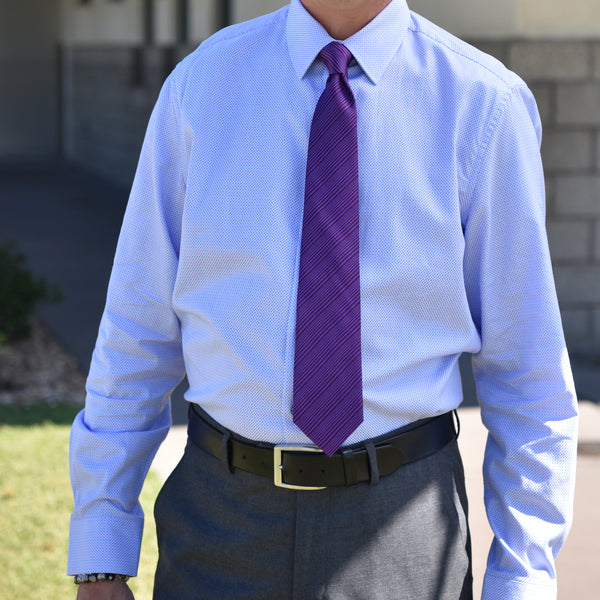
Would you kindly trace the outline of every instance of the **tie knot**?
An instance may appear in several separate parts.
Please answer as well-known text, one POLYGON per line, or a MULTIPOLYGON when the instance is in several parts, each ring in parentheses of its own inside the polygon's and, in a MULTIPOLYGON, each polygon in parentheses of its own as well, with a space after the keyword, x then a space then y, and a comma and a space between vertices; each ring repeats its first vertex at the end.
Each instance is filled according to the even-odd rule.
POLYGON ((338 73, 347 79, 347 69, 349 64, 352 59, 352 54, 344 45, 338 42, 331 42, 321 50, 320 55, 321 58, 327 67, 330 74, 338 73))

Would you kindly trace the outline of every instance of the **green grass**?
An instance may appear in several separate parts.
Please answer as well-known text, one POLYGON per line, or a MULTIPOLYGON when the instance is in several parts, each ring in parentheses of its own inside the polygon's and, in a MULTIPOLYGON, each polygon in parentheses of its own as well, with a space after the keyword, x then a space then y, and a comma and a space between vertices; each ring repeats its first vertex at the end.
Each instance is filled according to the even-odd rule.
POLYGON ((54 406, 50 406, 46 404, 36 404, 29 406, 0 405, 0 425, 28 426, 37 424, 48 423, 66 425, 70 426, 74 418, 79 411, 81 407, 76 407, 71 404, 58 404, 54 406))
MULTIPOLYGON (((0 558, 2 566, 2 582, 0 586, 0 597, 4 600, 29 600, 33 598, 75 598, 76 590, 71 578, 65 575, 66 570, 69 518, 73 505, 68 469, 68 443, 70 424, 77 409, 66 406, 51 408, 44 406, 31 407, 27 410, 1 406, 0 411, 0 558)), ((136 600, 150 600, 157 555, 152 507, 161 484, 157 476, 150 472, 140 498, 146 515, 146 523, 138 577, 130 581, 136 600)))

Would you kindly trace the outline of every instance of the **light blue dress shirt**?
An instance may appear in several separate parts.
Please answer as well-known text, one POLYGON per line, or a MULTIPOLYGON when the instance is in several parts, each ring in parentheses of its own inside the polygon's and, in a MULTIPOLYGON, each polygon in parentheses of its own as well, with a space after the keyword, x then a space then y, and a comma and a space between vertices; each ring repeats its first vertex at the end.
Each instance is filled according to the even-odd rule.
MULTIPOLYGON (((471 352, 483 419, 490 432, 484 466, 486 507, 494 535, 483 592, 485 599, 552 599, 556 594, 554 559, 570 527, 576 448, 577 407, 556 299, 544 226, 544 183, 539 154, 540 122, 533 97, 521 79, 497 62, 409 11, 404 0, 393 0, 370 24, 344 42, 356 59, 348 71, 358 110, 364 422, 346 443, 382 434, 410 422, 455 409, 463 399, 457 359, 462 352, 471 352)), ((143 520, 137 498, 149 465, 170 424, 170 392, 188 374, 187 400, 198 403, 216 420, 246 437, 270 442, 309 443, 291 417, 296 292, 307 146, 312 115, 327 78, 327 69, 315 56, 332 39, 296 0, 277 12, 219 32, 178 65, 165 84, 151 118, 118 245, 104 313, 88 379, 86 407, 73 424, 71 450, 75 507, 71 522, 69 572, 136 573, 143 520)))

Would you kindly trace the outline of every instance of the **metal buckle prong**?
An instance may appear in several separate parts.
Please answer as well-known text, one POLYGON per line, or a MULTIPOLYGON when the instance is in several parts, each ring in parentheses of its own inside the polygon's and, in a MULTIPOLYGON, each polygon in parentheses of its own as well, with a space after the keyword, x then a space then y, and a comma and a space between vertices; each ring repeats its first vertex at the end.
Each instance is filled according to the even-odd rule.
POLYGON ((319 448, 311 446, 285 445, 277 445, 273 447, 274 459, 274 484, 278 487, 299 490, 318 490, 327 489, 324 487, 318 487, 304 486, 288 484, 283 481, 283 463, 282 456, 284 452, 322 453, 324 452, 319 448))

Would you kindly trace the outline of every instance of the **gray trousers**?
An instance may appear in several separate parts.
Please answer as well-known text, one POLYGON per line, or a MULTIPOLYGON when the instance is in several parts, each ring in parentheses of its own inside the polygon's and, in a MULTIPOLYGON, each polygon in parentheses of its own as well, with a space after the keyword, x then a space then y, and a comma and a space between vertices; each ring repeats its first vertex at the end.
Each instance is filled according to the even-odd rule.
POLYGON ((286 600, 350 600, 470 600, 472 596, 471 560, 464 475, 457 444, 453 442, 432 456, 402 467, 375 485, 364 484, 318 491, 294 491, 277 488, 268 479, 238 470, 231 474, 222 462, 188 442, 184 456, 160 492, 155 507, 159 552, 153 600, 286 600))

